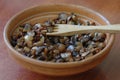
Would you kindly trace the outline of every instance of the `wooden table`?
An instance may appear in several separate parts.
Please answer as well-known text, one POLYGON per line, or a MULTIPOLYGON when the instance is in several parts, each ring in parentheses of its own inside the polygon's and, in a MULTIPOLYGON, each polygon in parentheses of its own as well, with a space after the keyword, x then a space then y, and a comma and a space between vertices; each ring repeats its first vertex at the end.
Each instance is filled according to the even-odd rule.
POLYGON ((10 18, 15 14, 23 9, 34 5, 38 5, 50 3, 65 3, 69 4, 69 3, 73 4, 80 5, 91 8, 91 9, 95 10, 100 13, 104 15, 112 24, 116 23, 120 23, 120 0, 58 0, 60 1, 56 0, 0 0, 0 80, 120 80, 120 51, 119 53, 120 47, 120 43, 119 38, 120 40, 120 35, 116 35, 116 39, 113 47, 111 50, 110 54, 108 56, 100 65, 93 69, 88 71, 81 74, 73 75, 74 76, 56 77, 52 77, 38 74, 27 70, 22 67, 18 64, 12 59, 9 56, 6 50, 6 49, 3 38, 3 30, 6 23, 9 19, 10 18))

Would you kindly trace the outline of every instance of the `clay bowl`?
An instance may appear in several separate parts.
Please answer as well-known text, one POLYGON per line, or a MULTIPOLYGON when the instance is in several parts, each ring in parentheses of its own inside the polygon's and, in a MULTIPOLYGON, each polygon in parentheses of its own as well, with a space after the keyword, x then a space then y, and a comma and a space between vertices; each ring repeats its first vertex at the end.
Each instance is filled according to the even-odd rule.
POLYGON ((16 25, 23 24, 27 22, 31 23, 32 24, 39 22, 43 22, 45 20, 49 20, 47 19, 56 17, 57 14, 61 12, 71 13, 72 12, 79 14, 80 14, 80 17, 94 20, 95 21, 101 25, 106 25, 110 24, 108 20, 100 14, 94 11, 84 7, 80 6, 73 5, 59 4, 51 4, 47 5, 42 5, 34 7, 27 9, 26 9, 12 17, 7 23, 4 30, 4 39, 6 46, 7 44, 8 52, 14 59, 15 60, 24 67, 32 71, 47 75, 57 76, 70 75, 79 73, 84 72, 95 67, 103 61, 106 57, 111 49, 112 46, 114 41, 114 34, 107 34, 107 37, 105 41, 106 43, 106 47, 98 53, 95 55, 87 58, 81 61, 75 62, 60 63, 56 63, 40 61, 33 59, 30 58, 22 55, 14 49, 10 43, 10 38, 11 32, 15 29, 16 25))

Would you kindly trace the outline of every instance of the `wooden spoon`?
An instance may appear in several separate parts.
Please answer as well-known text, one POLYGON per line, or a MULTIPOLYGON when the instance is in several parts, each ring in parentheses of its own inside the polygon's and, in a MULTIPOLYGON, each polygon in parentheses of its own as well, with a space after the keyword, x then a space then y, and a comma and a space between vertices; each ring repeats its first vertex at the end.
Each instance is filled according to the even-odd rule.
POLYGON ((120 33, 120 24, 108 25, 93 26, 83 26, 75 25, 61 24, 56 24, 56 28, 55 26, 52 33, 46 33, 47 35, 54 36, 68 36, 76 34, 87 33, 95 32, 110 33, 120 33))

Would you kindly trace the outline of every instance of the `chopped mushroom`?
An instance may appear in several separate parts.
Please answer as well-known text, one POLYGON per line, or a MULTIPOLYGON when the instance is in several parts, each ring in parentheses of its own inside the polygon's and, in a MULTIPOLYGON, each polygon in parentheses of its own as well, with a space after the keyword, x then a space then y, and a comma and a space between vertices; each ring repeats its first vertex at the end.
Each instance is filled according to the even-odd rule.
POLYGON ((99 32, 91 33, 87 33, 77 34, 70 36, 47 36, 46 33, 49 32, 53 32, 53 28, 55 27, 55 24, 65 24, 80 25, 97 25, 94 21, 80 17, 80 16, 74 13, 70 14, 64 12, 59 14, 58 13, 58 17, 53 19, 50 19, 42 23, 31 24, 27 23, 21 26, 21 25, 16 28, 13 32, 11 36, 11 43, 14 48, 23 55, 27 56, 28 57, 42 61, 57 62, 57 63, 62 62, 67 62, 80 61, 86 58, 93 56, 105 48, 106 44, 105 45, 106 34, 104 33, 97 33, 99 32))

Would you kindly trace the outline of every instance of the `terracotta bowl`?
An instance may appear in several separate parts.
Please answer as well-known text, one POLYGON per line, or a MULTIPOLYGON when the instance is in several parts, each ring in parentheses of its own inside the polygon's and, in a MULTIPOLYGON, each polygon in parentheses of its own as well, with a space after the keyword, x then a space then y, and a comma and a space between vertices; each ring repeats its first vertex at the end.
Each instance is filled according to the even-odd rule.
POLYGON ((16 27, 16 26, 27 22, 30 23, 34 24, 38 22, 42 22, 50 18, 54 18, 56 17, 58 13, 63 12, 69 13, 73 12, 81 15, 80 16, 80 17, 89 19, 93 20, 102 25, 108 25, 110 24, 108 20, 104 17, 98 13, 94 11, 84 7, 80 6, 73 5, 59 4, 50 4, 48 5, 42 5, 34 7, 27 9, 26 9, 12 17, 7 23, 4 30, 4 40, 6 44, 8 49, 8 53, 20 64, 24 67, 32 71, 37 72, 43 74, 57 76, 70 75, 79 73, 84 72, 95 67, 103 61, 111 49, 112 46, 114 41, 114 34, 107 34, 107 37, 105 41, 107 45, 106 46, 105 48, 95 55, 87 58, 81 61, 75 62, 60 63, 56 63, 40 61, 33 59, 30 58, 22 55, 14 49, 10 43, 10 37, 11 33, 16 27))

